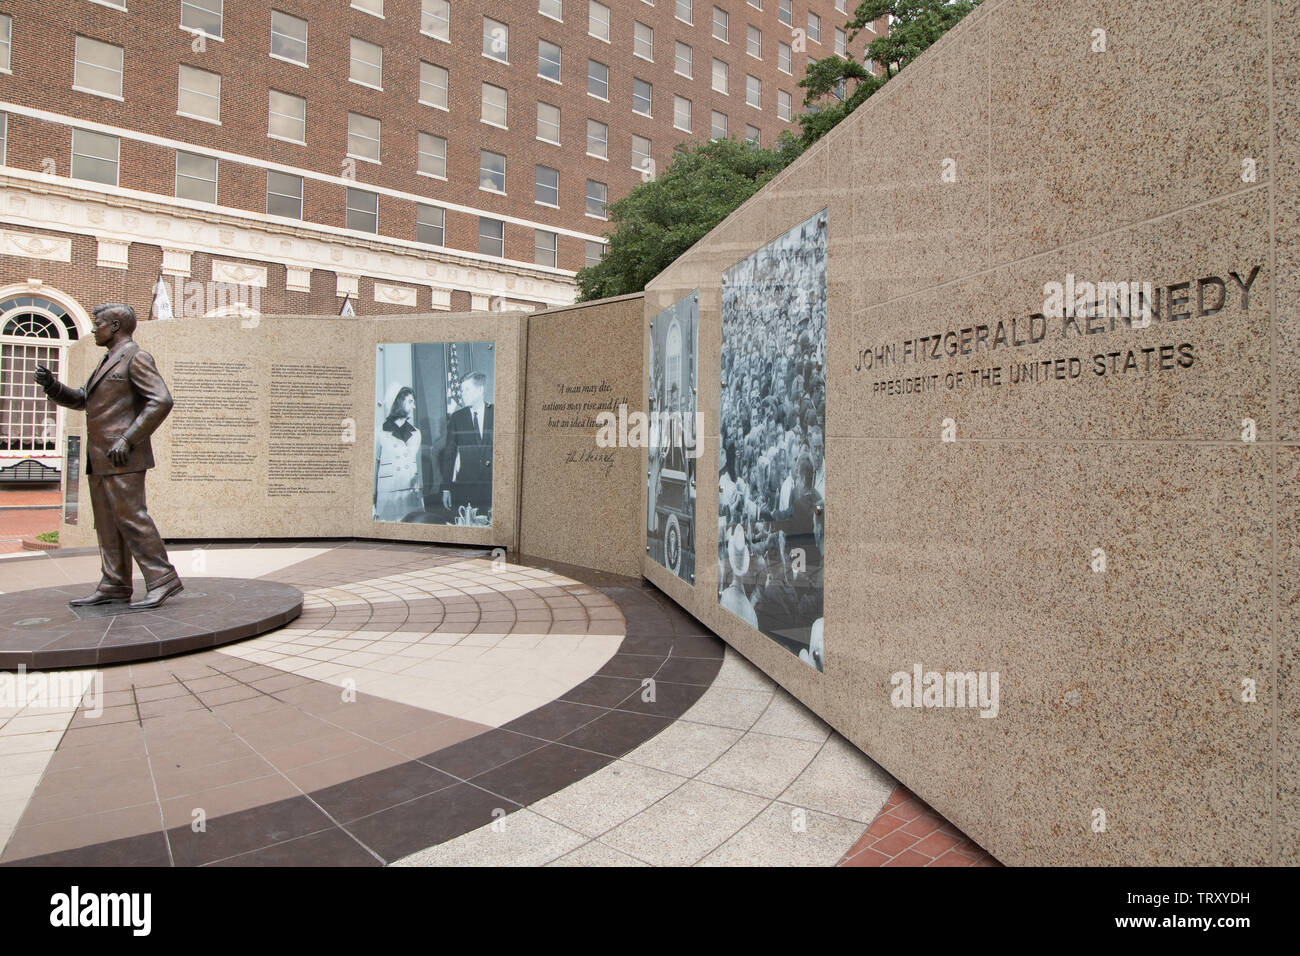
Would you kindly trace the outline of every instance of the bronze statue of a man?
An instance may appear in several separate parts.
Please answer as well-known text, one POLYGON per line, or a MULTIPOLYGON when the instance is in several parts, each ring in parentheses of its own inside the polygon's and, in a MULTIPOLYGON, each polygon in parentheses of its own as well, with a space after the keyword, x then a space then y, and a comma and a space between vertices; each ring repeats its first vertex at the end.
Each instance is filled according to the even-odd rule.
POLYGON ((58 381, 48 368, 37 364, 34 377, 49 399, 62 406, 87 411, 87 474, 102 563, 102 578, 93 594, 68 602, 73 607, 128 600, 132 597, 132 556, 145 578, 147 593, 140 601, 128 604, 130 609, 152 609, 183 589, 182 583, 169 560, 161 537, 146 510, 145 487, 146 470, 155 466, 149 437, 169 413, 174 403, 152 357, 131 339, 137 323, 135 311, 128 305, 110 303, 96 307, 93 318, 95 342, 108 351, 84 387, 76 390, 58 381))

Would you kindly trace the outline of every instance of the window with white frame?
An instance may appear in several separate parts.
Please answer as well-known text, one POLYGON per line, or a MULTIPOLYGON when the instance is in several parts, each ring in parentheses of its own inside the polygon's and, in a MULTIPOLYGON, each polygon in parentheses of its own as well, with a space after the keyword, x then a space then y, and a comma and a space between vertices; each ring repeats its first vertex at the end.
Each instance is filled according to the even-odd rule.
POLYGON ((305 144, 306 99, 300 97, 270 89, 268 111, 268 135, 273 137, 305 144))
POLYGON ((586 215, 596 218, 606 219, 606 205, 607 191, 606 184, 588 179, 586 193, 586 215))
POLYGON ((846 13, 846 0, 834 0, 834 6, 836 11, 842 14, 846 13))
POLYGON ((508 40, 509 30, 508 25, 484 16, 483 21, 482 56, 508 64, 508 40))
POLYGON ((177 150, 176 158, 175 196, 182 199, 215 204, 217 199, 218 159, 177 150))
POLYGON ((728 94, 728 75, 729 71, 728 64, 724 61, 714 58, 712 61, 712 89, 717 92, 724 94, 728 94))
POLYGON ((443 137, 420 131, 418 138, 418 172, 425 175, 445 179, 447 174, 446 161, 447 140, 443 137))
POLYGON ((267 197, 266 210, 269 215, 283 216, 288 218, 301 219, 303 214, 303 180, 301 176, 274 171, 267 171, 267 197))
POLYGON ((350 5, 354 8, 371 14, 378 17, 382 17, 384 8, 384 0, 350 0, 350 5))
POLYGON ((7 165, 7 125, 8 113, 0 113, 0 166, 7 165))
POLYGON ((557 83, 561 82, 561 68, 562 52, 561 47, 548 41, 539 39, 538 44, 538 74, 543 78, 557 83))
POLYGON ((728 118, 724 113, 714 110, 711 115, 711 138, 718 139, 726 138, 728 134, 728 118))
POLYGON ((377 233, 377 216, 378 194, 355 188, 346 188, 346 228, 369 233, 377 233))
POLYGON ((609 99, 609 70, 607 66, 596 61, 588 60, 588 91, 589 95, 605 100, 609 99))
POLYGON ((674 99, 674 127, 687 132, 691 132, 692 108, 692 102, 688 99, 675 94, 674 99))
POLYGON ((485 150, 480 150, 480 177, 479 190, 501 193, 506 192, 506 159, 505 155, 485 150))
POLYGON ((216 123, 220 123, 221 75, 181 64, 178 73, 178 113, 216 123))
POLYGON ((788 122, 791 120, 791 94, 783 90, 778 90, 777 97, 777 114, 779 119, 788 122))
POLYGON ((761 109, 761 80, 751 75, 747 75, 746 80, 746 102, 749 106, 761 109))
POLYGON ((835 28, 834 33, 834 38, 835 52, 837 55, 846 56, 846 44, 847 40, 845 31, 839 28, 835 28))
POLYGON ((633 134, 632 139, 632 168, 644 171, 652 168, 652 140, 633 134))
POLYGON ((501 258, 504 258, 504 222, 487 217, 479 216, 479 254, 501 258))
POLYGON ((270 54, 276 57, 298 63, 307 64, 307 54, 308 21, 281 11, 272 10, 271 15, 271 27, 270 54))
POLYGON ((537 129, 536 138, 540 140, 558 145, 560 144, 560 108, 551 104, 539 102, 537 106, 537 129))
POLYGON ((382 49, 379 45, 354 37, 350 41, 350 72, 349 77, 351 81, 377 88, 382 88, 382 49))
POLYGON ((0 455, 12 460, 33 457, 58 460, 62 442, 59 410, 34 380, 33 373, 38 364, 49 368, 56 377, 66 373, 66 352, 71 343, 79 338, 76 322, 63 306, 44 296, 22 295, 0 301, 0 455))
POLYGON ((541 230, 535 230, 534 264, 542 266, 555 268, 557 260, 557 233, 541 230))
POLYGON ((810 12, 808 16, 808 38, 813 41, 820 43, 821 25, 820 17, 816 14, 810 12))
POLYGON ((0 14, 0 71, 9 72, 11 68, 12 34, 12 19, 9 15, 0 14))
POLYGON ((778 0, 778 21, 787 26, 792 26, 792 0, 778 0))
POLYGON ((746 125, 746 141, 753 143, 755 145, 759 145, 760 139, 760 133, 759 129, 751 125, 746 125))
POLYGON ((693 24, 692 0, 676 0, 675 13, 675 18, 688 24, 693 24))
POLYGON ((588 31, 589 35, 608 42, 610 38, 610 9, 595 0, 589 0, 589 22, 588 31))
POLYGON ((441 246, 445 244, 445 210, 441 207, 424 204, 417 204, 416 211, 416 241, 425 244, 441 246))
POLYGON ((653 29, 649 26, 636 21, 634 25, 634 55, 653 62, 653 29))
POLYGON ((712 34, 714 38, 724 42, 729 42, 729 14, 724 10, 715 6, 713 8, 712 23, 712 34))
POLYGON ((120 141, 118 137, 80 129, 72 129, 71 177, 116 186, 118 182, 120 151, 120 141))
POLYGON ((536 165, 535 204, 558 207, 559 203, 559 170, 541 165, 536 165))
POLYGON ((562 22, 562 0, 539 0, 539 12, 543 15, 562 22))
POLYGON ((585 267, 591 267, 599 263, 603 257, 605 252, 605 244, 598 241, 589 240, 585 240, 585 267))
POLYGON ((379 119, 355 113, 348 112, 348 123, 347 152, 349 156, 376 162, 380 161, 380 140, 381 124, 379 119))
POLYGON ((446 110, 448 106, 448 69, 421 61, 420 68, 419 102, 423 104, 446 110))
POLYGON ((203 33, 215 38, 221 38, 223 34, 223 0, 181 0, 181 27, 203 33))
POLYGON ((603 159, 608 159, 608 125, 589 118, 587 124, 587 155, 603 159))
POLYGON ((507 93, 505 89, 483 82, 481 96, 481 121, 488 124, 504 128, 508 126, 507 93))
POLYGON ((450 3, 446 0, 422 0, 421 11, 421 33, 443 41, 450 42, 450 3))
POLYGON ((674 69, 677 74, 688 78, 692 78, 692 66, 693 52, 690 46, 678 40, 675 46, 675 65, 674 69))
POLYGON ((761 54, 762 36, 761 31, 758 27, 751 25, 747 25, 747 42, 746 44, 747 54, 755 58, 761 59, 761 54))
POLYGON ((76 36, 74 63, 74 87, 80 90, 118 98, 122 98, 123 82, 123 48, 84 36, 76 36))
POLYGON ((778 41, 778 70, 785 73, 792 75, 792 49, 790 45, 784 42, 778 41))
POLYGON ((634 77, 633 92, 633 111, 639 114, 648 116, 652 115, 652 83, 634 77))

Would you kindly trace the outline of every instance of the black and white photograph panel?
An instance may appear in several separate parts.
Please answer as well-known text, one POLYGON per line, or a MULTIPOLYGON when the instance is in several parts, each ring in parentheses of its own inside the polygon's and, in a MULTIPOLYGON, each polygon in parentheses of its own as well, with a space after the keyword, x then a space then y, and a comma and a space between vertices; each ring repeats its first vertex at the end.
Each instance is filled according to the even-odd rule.
POLYGON ((493 495, 494 342, 457 342, 453 343, 383 343, 376 347, 376 382, 373 517, 375 521, 490 527, 493 495))
POLYGON ((727 270, 723 275, 718 523, 719 601, 722 606, 817 669, 824 670, 823 632, 825 527, 826 313, 826 252, 827 212, 823 210, 727 270))
POLYGON ((697 357, 698 292, 693 292, 655 317, 651 324, 648 391, 650 410, 647 536, 650 556, 685 581, 695 584, 696 463, 698 457, 697 396, 697 357))

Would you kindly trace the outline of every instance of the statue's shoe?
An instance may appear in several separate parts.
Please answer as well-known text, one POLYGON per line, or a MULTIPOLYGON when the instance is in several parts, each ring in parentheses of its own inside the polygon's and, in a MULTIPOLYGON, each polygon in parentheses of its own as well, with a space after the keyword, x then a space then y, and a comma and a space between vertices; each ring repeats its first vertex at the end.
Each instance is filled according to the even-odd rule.
POLYGON ((94 593, 84 598, 70 600, 67 604, 71 607, 89 606, 115 602, 129 601, 131 596, 129 593, 124 595, 96 589, 94 593))
POLYGON ((184 590, 181 580, 177 579, 168 584, 149 590, 140 601, 130 603, 128 607, 133 610, 141 610, 158 608, 171 596, 184 590))

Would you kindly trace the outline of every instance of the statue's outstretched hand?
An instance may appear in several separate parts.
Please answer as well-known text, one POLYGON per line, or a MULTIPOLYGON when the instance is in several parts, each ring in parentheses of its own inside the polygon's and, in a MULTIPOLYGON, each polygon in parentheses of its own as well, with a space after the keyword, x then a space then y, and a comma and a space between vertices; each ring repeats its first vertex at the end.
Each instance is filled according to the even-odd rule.
POLYGON ((43 365, 37 364, 34 371, 34 379, 37 384, 44 389, 48 390, 56 381, 54 376, 50 369, 43 365))

